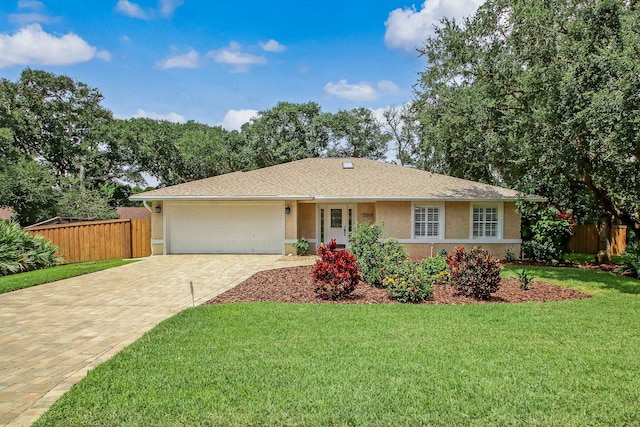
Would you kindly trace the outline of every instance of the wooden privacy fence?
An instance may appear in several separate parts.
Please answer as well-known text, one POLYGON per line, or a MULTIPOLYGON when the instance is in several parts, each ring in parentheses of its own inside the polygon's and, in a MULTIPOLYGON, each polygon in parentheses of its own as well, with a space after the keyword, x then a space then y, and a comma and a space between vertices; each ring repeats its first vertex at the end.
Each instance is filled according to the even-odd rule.
POLYGON ((151 219, 123 219, 119 220, 96 221, 35 227, 25 230, 32 234, 40 234, 60 248, 59 254, 64 257, 63 263, 67 264, 81 262, 112 259, 145 257, 151 255, 150 239, 151 231, 151 219))
MULTIPOLYGON (((594 224, 576 225, 573 231, 574 235, 570 237, 569 248, 571 252, 579 253, 596 254, 599 249, 599 239, 597 225, 594 224)), ((619 255, 623 253, 626 245, 627 226, 611 226, 611 255, 619 255)))

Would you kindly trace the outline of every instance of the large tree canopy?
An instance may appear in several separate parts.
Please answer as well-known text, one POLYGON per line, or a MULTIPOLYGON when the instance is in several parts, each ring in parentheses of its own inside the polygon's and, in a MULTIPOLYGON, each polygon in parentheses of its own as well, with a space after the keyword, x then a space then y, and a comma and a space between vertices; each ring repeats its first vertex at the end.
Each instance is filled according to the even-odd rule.
POLYGON ((65 76, 26 68, 16 82, 0 78, 0 206, 10 206, 21 224, 33 223, 55 215, 91 218, 107 218, 116 215, 112 207, 124 203, 133 190, 128 184, 146 184, 149 178, 161 186, 171 185, 231 172, 269 166, 309 157, 332 156, 350 156, 384 159, 390 136, 375 119, 371 110, 360 108, 334 113, 323 113, 319 105, 312 102, 301 104, 281 102, 271 109, 262 111, 239 132, 192 122, 176 123, 140 118, 125 120, 113 119, 111 113, 101 105, 103 97, 99 90, 65 76))
POLYGON ((421 51, 429 63, 419 82, 417 107, 422 128, 421 160, 426 168, 462 177, 511 186, 523 191, 546 195, 552 202, 578 205, 606 212, 640 235, 640 15, 636 2, 618 0, 573 0, 547 1, 489 0, 461 24, 445 19, 421 51))

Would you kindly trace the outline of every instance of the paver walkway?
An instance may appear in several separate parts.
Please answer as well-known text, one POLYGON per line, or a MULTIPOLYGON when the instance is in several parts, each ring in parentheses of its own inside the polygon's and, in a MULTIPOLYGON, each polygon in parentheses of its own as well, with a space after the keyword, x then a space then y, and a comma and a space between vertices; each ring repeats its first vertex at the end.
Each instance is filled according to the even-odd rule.
POLYGON ((147 258, 132 264, 0 295, 0 425, 20 426, 32 424, 58 398, 90 370, 112 356, 163 320, 192 305, 189 281, 193 282, 196 306, 234 286, 257 271, 288 266, 309 264, 313 261, 289 262, 278 261, 279 256, 267 255, 173 255, 147 258))

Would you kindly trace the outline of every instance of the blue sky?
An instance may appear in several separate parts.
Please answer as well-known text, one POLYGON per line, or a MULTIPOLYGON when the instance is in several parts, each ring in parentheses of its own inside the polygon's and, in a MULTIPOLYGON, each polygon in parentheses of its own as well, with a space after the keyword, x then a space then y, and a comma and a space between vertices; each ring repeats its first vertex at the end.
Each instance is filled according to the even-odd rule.
POLYGON ((14 81, 26 66, 69 76, 99 89, 105 97, 103 104, 119 118, 147 117, 179 121, 192 120, 213 125, 220 124, 229 129, 237 128, 257 111, 271 108, 280 101, 297 102, 316 101, 326 113, 363 106, 376 110, 392 105, 400 105, 412 99, 412 88, 426 64, 414 51, 432 31, 432 26, 444 16, 460 18, 474 11, 482 0, 429 0, 415 5, 403 0, 365 0, 309 2, 300 1, 106 0, 0 0, 0 76, 14 81))

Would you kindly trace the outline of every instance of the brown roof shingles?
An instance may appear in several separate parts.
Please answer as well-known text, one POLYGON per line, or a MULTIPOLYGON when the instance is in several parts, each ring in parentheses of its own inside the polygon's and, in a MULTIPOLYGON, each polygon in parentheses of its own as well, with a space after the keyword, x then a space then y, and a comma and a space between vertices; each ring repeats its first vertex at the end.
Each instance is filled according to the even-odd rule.
POLYGON ((178 198, 246 199, 255 198, 303 198, 326 199, 363 199, 430 200, 516 200, 520 194, 516 191, 397 165, 359 158, 310 158, 246 172, 236 172, 163 188, 136 195, 132 199, 156 200, 178 198), (350 169, 343 168, 343 162, 352 162, 354 167, 350 169))

